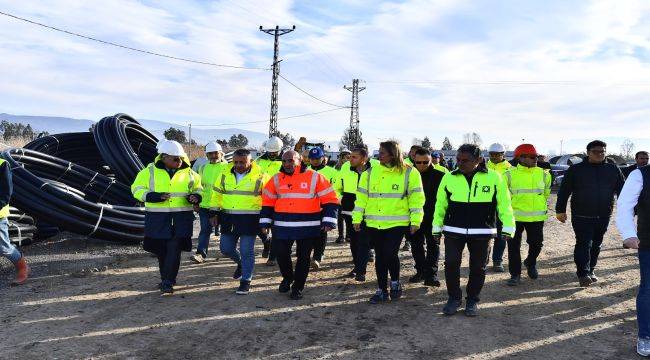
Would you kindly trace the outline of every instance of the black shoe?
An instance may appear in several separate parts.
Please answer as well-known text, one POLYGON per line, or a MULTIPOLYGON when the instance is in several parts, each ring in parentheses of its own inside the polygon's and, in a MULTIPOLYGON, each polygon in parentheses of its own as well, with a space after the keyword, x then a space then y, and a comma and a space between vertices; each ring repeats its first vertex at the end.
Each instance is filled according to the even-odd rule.
POLYGON ((501 262, 493 262, 492 270, 495 272, 500 273, 505 272, 505 269, 501 262))
POLYGON ((515 286, 519 285, 520 281, 520 276, 511 276, 511 278, 507 280, 507 285, 510 286, 515 286))
POLYGON ((535 265, 528 265, 528 261, 526 260, 525 259, 524 264, 527 268, 527 273, 530 279, 537 279, 539 276, 539 274, 537 270, 535 265))
POLYGON ((400 298, 401 298, 403 290, 402 289, 401 282, 400 284, 399 281, 395 284, 392 284, 391 282, 390 296, 391 300, 397 300, 400 298))
POLYGON ((334 242, 338 244, 344 243, 344 238, 340 237, 334 242))
POLYGON ((415 274, 409 278, 409 283, 418 283, 423 281, 424 280, 422 274, 419 273, 419 272, 415 272, 417 273, 415 274))
POLYGON ((268 258, 270 253, 270 244, 268 243, 263 243, 262 258, 268 258))
POLYGON ((473 300, 467 300, 467 303, 464 312, 466 316, 471 317, 476 317, 478 314, 478 309, 477 302, 473 300))
POLYGON ((290 299, 295 300, 299 300, 303 298, 302 292, 301 290, 293 289, 291 290, 290 299))
POLYGON ((371 304, 375 304, 384 303, 389 301, 389 295, 387 291, 378 289, 374 295, 369 300, 371 304))
POLYGON ((579 277, 579 283, 580 287, 589 287, 593 281, 592 280, 589 276, 581 276, 583 277, 579 277))
POLYGON ((161 285, 160 292, 161 290, 161 295, 166 296, 172 295, 174 291, 173 286, 171 283, 167 282, 163 282, 161 285))
POLYGON ((355 278, 356 276, 356 272, 357 271, 354 270, 350 271, 347 275, 348 278, 355 278))
POLYGON ((291 286, 292 280, 288 279, 283 279, 280 284, 279 287, 279 292, 282 293, 286 293, 290 291, 291 290, 291 286))
POLYGON ((444 306, 442 311, 444 315, 448 315, 448 316, 456 314, 458 310, 462 304, 462 301, 459 299, 449 298, 445 306, 444 306))
POLYGON ((246 281, 242 280, 240 283, 239 287, 236 291, 236 294, 239 295, 248 295, 248 294, 250 290, 250 281, 246 281))
POLYGON ((242 274, 242 269, 241 265, 238 265, 234 273, 233 274, 233 279, 237 279, 241 278, 242 274))
POLYGON ((346 237, 345 240, 345 242, 350 243, 351 241, 350 237, 346 237))
POLYGON ((592 283, 596 283, 599 279, 594 273, 593 271, 587 276, 591 279, 592 283))
POLYGON ((432 275, 432 276, 425 278, 424 283, 425 286, 436 287, 440 287, 441 285, 441 283, 438 278, 437 275, 432 275))
POLYGON ((357 274, 355 277, 355 281, 360 282, 364 282, 366 281, 366 277, 365 274, 357 274))

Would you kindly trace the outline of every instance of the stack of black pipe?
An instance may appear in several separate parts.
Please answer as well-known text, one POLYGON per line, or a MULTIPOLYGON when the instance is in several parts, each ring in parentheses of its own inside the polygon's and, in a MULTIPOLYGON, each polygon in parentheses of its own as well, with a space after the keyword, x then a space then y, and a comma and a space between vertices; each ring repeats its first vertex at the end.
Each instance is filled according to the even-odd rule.
POLYGON ((36 223, 54 224, 62 230, 105 240, 130 243, 142 241, 144 229, 144 208, 131 196, 130 186, 138 172, 155 159, 157 139, 140 125, 136 120, 125 114, 119 114, 101 119, 94 128, 92 133, 72 133, 55 135, 38 139, 22 148, 5 150, 0 156, 8 162, 13 174, 14 193, 11 204, 36 219, 36 223), (115 174, 115 178, 106 175, 115 174))

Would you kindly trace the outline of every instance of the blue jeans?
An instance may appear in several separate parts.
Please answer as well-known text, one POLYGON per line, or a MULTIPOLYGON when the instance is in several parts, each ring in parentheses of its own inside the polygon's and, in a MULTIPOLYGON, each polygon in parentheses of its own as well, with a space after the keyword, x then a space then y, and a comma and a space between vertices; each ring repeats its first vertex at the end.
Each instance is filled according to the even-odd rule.
POLYGON ((16 247, 10 241, 8 230, 8 222, 7 218, 2 218, 0 221, 0 254, 8 259, 15 264, 19 261, 22 256, 16 247))
POLYGON ((256 235, 238 235, 221 233, 220 248, 221 253, 230 258, 242 267, 242 275, 241 280, 247 281, 251 281, 253 275, 254 265, 255 264, 254 249, 256 235), (240 250, 237 251, 236 247, 238 239, 240 242, 240 250))
POLYGON ((199 210, 200 230, 198 238, 197 253, 203 255, 203 257, 207 257, 207 255, 209 240, 212 234, 214 229, 209 220, 209 209, 205 208, 200 208, 199 210))
POLYGON ((597 263, 604 235, 607 230, 610 218, 592 218, 572 216, 572 224, 576 237, 576 243, 574 251, 574 259, 577 269, 577 277, 583 277, 592 274, 597 263))
POLYGON ((637 308, 638 334, 639 338, 650 339, 650 250, 639 250, 638 254, 640 267, 640 284, 636 302, 637 308))

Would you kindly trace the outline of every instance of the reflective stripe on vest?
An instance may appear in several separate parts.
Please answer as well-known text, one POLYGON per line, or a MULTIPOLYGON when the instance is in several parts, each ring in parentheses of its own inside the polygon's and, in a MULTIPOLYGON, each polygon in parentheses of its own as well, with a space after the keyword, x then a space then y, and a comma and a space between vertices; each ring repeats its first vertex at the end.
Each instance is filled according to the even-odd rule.
MULTIPOLYGON (((286 193, 279 193, 280 186, 279 173, 273 176, 274 185, 276 190, 277 195, 274 196, 267 192, 267 196, 280 199, 284 198, 289 199, 310 199, 316 197, 316 189, 319 173, 314 171, 311 180, 310 188, 308 193, 294 193, 290 192, 286 193)), ((333 190, 330 186, 330 190, 334 191, 333 190)))
MULTIPOLYGON (((365 189, 359 188, 358 191, 368 195, 369 198, 397 198, 402 199, 406 197, 410 192, 408 191, 410 172, 411 174, 412 169, 411 167, 407 167, 405 172, 404 189, 403 193, 400 194, 396 193, 376 193, 370 192, 370 186, 372 166, 367 170, 368 174, 367 187, 366 191, 362 191, 365 189)), ((422 188, 415 188, 412 192, 422 191, 422 188)))
POLYGON ((510 191, 513 195, 522 194, 542 194, 544 193, 544 189, 511 189, 510 191))
POLYGON ((148 212, 165 213, 180 212, 189 211, 193 211, 193 207, 189 207, 169 208, 157 208, 145 207, 145 211, 148 212))
POLYGON ((253 191, 231 190, 225 190, 225 179, 226 175, 224 173, 221 177, 221 188, 214 186, 213 189, 218 192, 222 194, 229 195, 239 195, 254 196, 258 196, 262 194, 261 190, 262 184, 262 179, 256 179, 255 187, 253 191))
POLYGON ((497 229, 491 228, 463 228, 448 226, 445 225, 441 230, 453 233, 469 235, 493 235, 497 234, 497 229))
POLYGON ((409 221, 411 216, 407 215, 397 215, 393 216, 385 215, 363 215, 366 220, 388 221, 409 221))
POLYGON ((275 221, 272 223, 276 226, 291 227, 303 227, 320 226, 322 221, 318 220, 316 221, 275 221))
POLYGON ((260 210, 237 210, 227 209, 223 209, 222 212, 225 213, 235 215, 248 215, 246 214, 254 215, 258 215, 260 214, 260 210))

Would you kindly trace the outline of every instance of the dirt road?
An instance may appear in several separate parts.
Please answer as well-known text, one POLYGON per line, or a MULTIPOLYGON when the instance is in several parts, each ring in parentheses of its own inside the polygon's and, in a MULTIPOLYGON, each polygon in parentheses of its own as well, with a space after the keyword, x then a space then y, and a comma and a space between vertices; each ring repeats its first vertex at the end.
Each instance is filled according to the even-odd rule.
MULTIPOLYGON (((371 306, 367 301, 376 288, 374 270, 370 267, 368 282, 360 284, 343 277, 351 269, 348 245, 329 243, 323 270, 310 274, 303 301, 292 301, 276 291, 280 279, 278 269, 265 266, 258 255, 253 291, 247 296, 236 296, 233 291, 239 283, 231 278, 235 266, 228 258, 197 265, 190 264, 185 253, 175 296, 162 298, 157 290, 158 274, 156 260, 134 247, 122 254, 113 245, 101 244, 69 250, 63 245, 49 255, 39 254, 43 246, 27 249, 36 269, 35 276, 25 287, 0 287, 2 303, 0 338, 0 359, 83 358, 106 359, 138 358, 147 359, 221 358, 310 359, 500 359, 511 358, 544 359, 634 359, 636 333, 634 297, 638 283, 638 266, 635 253, 621 248, 618 233, 612 225, 604 243, 597 272, 602 281, 587 289, 577 287, 572 254, 574 241, 571 227, 550 219, 547 224, 544 249, 539 263, 540 279, 533 281, 525 277, 519 287, 511 288, 504 285, 508 275, 489 273, 483 293, 479 318, 468 318, 460 314, 452 317, 441 316, 441 309, 447 297, 445 289, 406 284, 404 297, 397 302, 371 306), (80 268, 97 270, 80 272, 80 268)), ((414 273, 410 253, 402 252, 402 281, 414 273)), ((462 282, 466 282, 467 268, 465 262, 462 282)), ((6 264, 2 276, 9 276, 6 264)), ((210 257, 215 254, 213 242, 210 257)))

